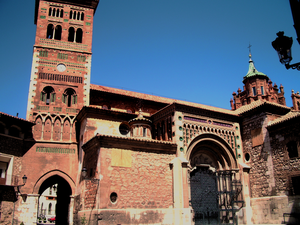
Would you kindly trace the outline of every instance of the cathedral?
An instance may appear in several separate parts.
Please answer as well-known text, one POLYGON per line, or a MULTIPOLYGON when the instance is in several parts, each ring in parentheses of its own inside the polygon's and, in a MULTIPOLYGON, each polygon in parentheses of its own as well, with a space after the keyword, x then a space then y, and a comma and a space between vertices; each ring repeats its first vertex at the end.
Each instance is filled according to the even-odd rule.
POLYGON ((100 0, 36 0, 35 15, 36 32, 28 97, 26 121, 0 112, 0 191, 1 213, 0 224, 31 224, 94 225, 155 224, 160 225, 220 224, 300 224, 300 93, 292 91, 292 107, 286 106, 284 87, 278 86, 265 74, 257 70, 249 53, 249 70, 241 79, 243 90, 239 88, 230 101, 231 109, 227 109, 103 86, 90 84, 92 49, 93 18, 100 0))

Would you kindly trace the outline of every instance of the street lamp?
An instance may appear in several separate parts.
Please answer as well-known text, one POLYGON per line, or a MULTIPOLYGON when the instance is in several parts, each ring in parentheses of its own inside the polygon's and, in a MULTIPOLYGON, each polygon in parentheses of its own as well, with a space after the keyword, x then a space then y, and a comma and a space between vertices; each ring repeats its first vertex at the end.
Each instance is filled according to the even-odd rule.
POLYGON ((290 37, 284 36, 284 32, 282 31, 281 31, 277 33, 277 37, 278 36, 272 43, 273 48, 277 51, 280 62, 285 65, 286 69, 291 69, 289 68, 300 70, 300 63, 297 63, 290 65, 291 59, 292 61, 291 47, 293 43, 293 41, 292 37, 290 37))
POLYGON ((99 183, 100 179, 94 178, 88 178, 87 175, 87 171, 86 167, 83 167, 81 173, 83 179, 85 180, 89 180, 93 182, 94 183, 99 183))
POLYGON ((18 193, 20 193, 21 195, 20 188, 21 187, 25 185, 27 180, 27 176, 25 174, 22 178, 23 184, 22 185, 18 185, 16 186, 18 191, 18 193))

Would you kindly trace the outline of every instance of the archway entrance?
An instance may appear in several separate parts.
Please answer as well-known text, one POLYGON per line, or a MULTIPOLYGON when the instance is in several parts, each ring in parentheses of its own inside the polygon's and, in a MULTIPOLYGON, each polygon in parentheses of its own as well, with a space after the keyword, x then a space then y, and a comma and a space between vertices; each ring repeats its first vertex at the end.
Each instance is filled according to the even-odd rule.
POLYGON ((69 225, 69 214, 70 196, 72 193, 71 187, 67 181, 58 175, 54 175, 45 180, 40 187, 39 191, 40 197, 39 196, 38 213, 38 221, 44 223, 45 219, 47 223, 54 223, 54 219, 49 219, 55 217, 55 224, 60 225, 69 225))
POLYGON ((190 174, 190 203, 193 209, 194 215, 194 220, 195 224, 229 224, 236 225, 238 222, 235 213, 239 210, 242 203, 243 203, 241 189, 242 191, 242 186, 239 180, 237 165, 233 152, 227 144, 225 143, 207 136, 208 137, 200 138, 193 143, 188 150, 188 155, 190 167, 189 176, 190 174))

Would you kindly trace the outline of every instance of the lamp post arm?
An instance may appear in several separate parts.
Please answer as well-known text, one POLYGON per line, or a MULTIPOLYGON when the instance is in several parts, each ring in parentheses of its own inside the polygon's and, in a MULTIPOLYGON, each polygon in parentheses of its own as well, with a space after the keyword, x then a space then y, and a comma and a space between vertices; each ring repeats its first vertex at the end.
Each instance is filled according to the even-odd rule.
POLYGON ((288 64, 285 64, 286 69, 290 69, 290 68, 299 70, 300 72, 300 61, 299 63, 291 64, 292 65, 288 64))

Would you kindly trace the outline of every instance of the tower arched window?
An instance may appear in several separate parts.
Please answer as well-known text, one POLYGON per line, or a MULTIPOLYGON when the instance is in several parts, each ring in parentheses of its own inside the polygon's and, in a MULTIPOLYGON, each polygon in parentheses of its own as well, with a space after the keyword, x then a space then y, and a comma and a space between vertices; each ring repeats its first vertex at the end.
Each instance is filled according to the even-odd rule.
POLYGON ((82 11, 81 16, 81 21, 85 20, 84 19, 84 13, 82 11))
POLYGON ((72 19, 73 13, 72 9, 70 12, 69 19, 72 19))
POLYGON ((44 88, 41 94, 40 100, 47 103, 45 104, 48 105, 52 102, 55 102, 56 95, 53 88, 50 86, 48 86, 44 88))
POLYGON ((57 9, 56 13, 56 17, 59 17, 60 15, 60 9, 57 9))
POLYGON ((63 103, 67 104, 67 107, 71 107, 73 105, 77 103, 77 96, 75 90, 71 89, 73 88, 69 88, 67 89, 66 89, 63 95, 63 103))
POLYGON ((80 20, 81 15, 79 11, 77 14, 77 20, 80 20))
POLYGON ((52 16, 55 17, 56 13, 56 9, 54 8, 53 7, 52 16))
POLYGON ((69 42, 73 42, 74 41, 75 33, 75 29, 72 27, 70 27, 68 31, 69 35, 68 33, 68 40, 69 42))
POLYGON ((82 43, 82 35, 83 33, 81 28, 78 28, 76 32, 76 42, 78 43, 82 43))
POLYGON ((55 28, 55 32, 54 39, 57 40, 61 40, 62 27, 59 25, 58 24, 55 28))
POLYGON ((64 18, 63 17, 64 12, 62 8, 60 14, 60 18, 64 18))
POLYGON ((52 12, 52 8, 50 6, 48 16, 51 16, 52 12))
POLYGON ((77 15, 75 10, 73 13, 73 19, 76 19, 76 15, 77 15))
POLYGON ((46 38, 51 39, 53 39, 54 28, 53 24, 48 24, 47 29, 47 33, 46 38))

